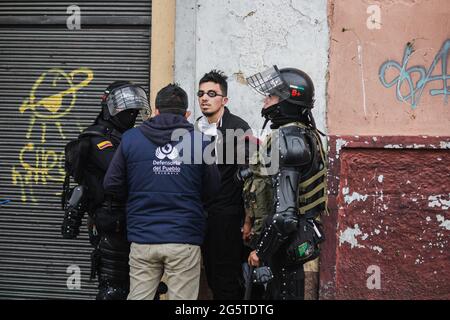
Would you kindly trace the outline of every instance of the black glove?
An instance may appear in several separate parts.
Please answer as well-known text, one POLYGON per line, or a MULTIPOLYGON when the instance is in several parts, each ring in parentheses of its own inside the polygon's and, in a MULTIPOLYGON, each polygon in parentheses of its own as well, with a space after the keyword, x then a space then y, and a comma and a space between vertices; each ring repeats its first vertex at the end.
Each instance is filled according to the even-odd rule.
POLYGON ((83 201, 83 196, 84 190, 83 186, 77 186, 72 189, 70 197, 66 204, 64 205, 64 209, 65 213, 61 228, 62 237, 66 239, 73 239, 77 237, 79 233, 79 229, 81 225, 83 214, 84 216, 85 208, 83 201))
POLYGON ((253 270, 252 279, 253 283, 260 284, 264 284, 270 282, 273 278, 274 277, 270 267, 266 266, 261 266, 263 267, 254 268, 253 270))
POLYGON ((236 182, 242 184, 249 178, 253 176, 253 172, 251 170, 248 166, 241 166, 237 171, 234 177, 236 182))

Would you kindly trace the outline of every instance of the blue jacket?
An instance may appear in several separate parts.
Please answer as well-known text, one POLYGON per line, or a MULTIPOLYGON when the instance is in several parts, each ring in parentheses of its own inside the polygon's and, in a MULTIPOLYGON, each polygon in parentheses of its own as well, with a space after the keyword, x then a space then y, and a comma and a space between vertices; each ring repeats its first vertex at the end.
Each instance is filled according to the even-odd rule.
POLYGON ((146 121, 140 127, 129 130, 123 136, 122 141, 107 171, 104 182, 105 194, 109 194, 119 198, 127 197, 127 225, 128 241, 144 244, 181 243, 199 245, 203 242, 206 225, 206 215, 202 204, 219 191, 220 184, 220 174, 215 164, 209 165, 205 164, 201 156, 207 144, 202 135, 193 129, 192 125, 182 116, 164 113, 146 121), (185 129, 180 142, 172 141, 171 136, 175 129, 185 129))

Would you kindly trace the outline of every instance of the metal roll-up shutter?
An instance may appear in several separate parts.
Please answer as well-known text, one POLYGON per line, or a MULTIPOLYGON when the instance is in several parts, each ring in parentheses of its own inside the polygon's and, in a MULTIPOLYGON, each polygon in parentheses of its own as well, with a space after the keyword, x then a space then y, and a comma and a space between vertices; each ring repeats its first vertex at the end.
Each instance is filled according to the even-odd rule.
POLYGON ((34 1, 0 1, 0 299, 91 299, 95 297, 97 284, 89 281, 91 250, 84 221, 79 238, 74 240, 62 240, 60 229, 63 213, 61 209, 60 195, 64 176, 64 145, 77 136, 81 130, 91 124, 100 110, 100 101, 103 91, 114 80, 129 80, 148 88, 149 82, 151 0, 143 0, 109 2, 93 1, 76 1, 80 11, 80 29, 68 28, 67 20, 75 12, 66 10, 73 2, 48 0, 44 2, 34 1))

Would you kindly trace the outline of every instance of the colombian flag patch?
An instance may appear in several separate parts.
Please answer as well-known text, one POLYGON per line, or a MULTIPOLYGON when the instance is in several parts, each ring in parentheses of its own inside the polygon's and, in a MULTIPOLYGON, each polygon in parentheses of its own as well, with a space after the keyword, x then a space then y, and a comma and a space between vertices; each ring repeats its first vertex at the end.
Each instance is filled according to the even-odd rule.
POLYGON ((113 147, 113 144, 109 141, 104 141, 102 142, 97 144, 98 149, 101 150, 102 150, 109 147, 113 147))

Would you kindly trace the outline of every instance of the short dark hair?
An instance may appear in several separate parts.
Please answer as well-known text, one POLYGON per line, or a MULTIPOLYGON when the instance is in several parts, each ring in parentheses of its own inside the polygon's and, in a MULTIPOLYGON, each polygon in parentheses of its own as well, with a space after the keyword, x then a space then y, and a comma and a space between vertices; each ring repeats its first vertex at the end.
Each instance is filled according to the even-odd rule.
POLYGON ((183 115, 185 114, 188 107, 188 97, 186 92, 176 83, 170 84, 160 90, 157 94, 155 101, 155 107, 162 113, 171 113, 183 115))
POLYGON ((223 95, 227 97, 227 91, 228 87, 227 82, 228 77, 223 72, 219 70, 214 69, 209 72, 205 74, 204 75, 200 80, 199 83, 200 84, 207 82, 213 82, 219 85, 223 95))

